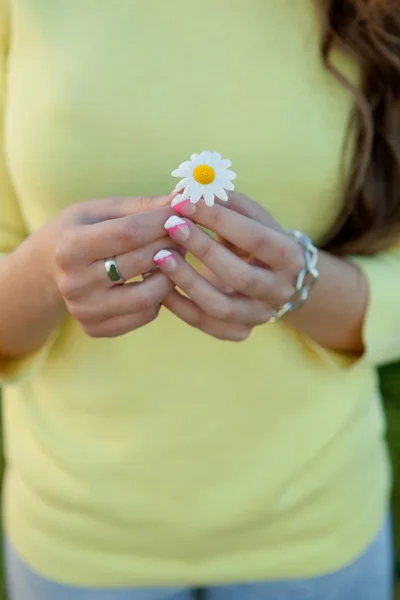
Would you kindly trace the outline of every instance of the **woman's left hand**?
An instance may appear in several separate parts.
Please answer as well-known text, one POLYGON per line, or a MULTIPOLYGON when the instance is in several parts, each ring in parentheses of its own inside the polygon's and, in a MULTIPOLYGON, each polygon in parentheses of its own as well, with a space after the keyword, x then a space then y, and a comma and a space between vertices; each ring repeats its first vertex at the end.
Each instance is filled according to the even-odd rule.
POLYGON ((156 255, 155 259, 160 268, 189 298, 184 297, 176 290, 168 296, 164 304, 180 318, 216 337, 235 340, 245 339, 253 327, 268 322, 276 309, 293 297, 297 277, 304 265, 304 253, 297 241, 285 234, 276 221, 261 207, 243 195, 231 195, 228 205, 216 204, 211 208, 199 203, 195 206, 189 202, 174 203, 177 215, 167 220, 165 227, 171 238, 200 260, 229 291, 223 291, 219 285, 215 286, 192 267, 176 251, 164 251, 156 255), (216 233, 223 243, 214 239, 196 225, 202 226, 216 233))

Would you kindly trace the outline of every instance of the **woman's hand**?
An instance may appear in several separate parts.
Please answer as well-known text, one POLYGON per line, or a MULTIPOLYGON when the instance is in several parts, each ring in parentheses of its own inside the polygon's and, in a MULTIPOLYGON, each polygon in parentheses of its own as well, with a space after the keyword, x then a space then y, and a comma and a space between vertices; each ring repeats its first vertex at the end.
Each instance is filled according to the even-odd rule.
MULTIPOLYGON (((216 233, 221 239, 226 241, 224 245, 215 240, 190 220, 175 216, 166 221, 165 227, 171 238, 199 259, 207 268, 211 270, 230 292, 225 292, 200 275, 175 252, 163 253, 155 258, 161 269, 198 307, 197 318, 204 326, 205 315, 209 320, 207 326, 209 334, 218 326, 218 338, 223 324, 224 337, 230 338, 229 332, 233 331, 232 339, 238 339, 236 326, 241 326, 242 338, 246 337, 254 326, 268 322, 275 310, 293 296, 297 277, 304 265, 304 254, 299 244, 280 229, 278 224, 260 207, 242 197, 238 203, 243 213, 257 216, 257 221, 228 207, 217 204, 210 208, 200 204, 195 205, 185 202, 180 204, 175 200, 175 210, 182 215, 189 216, 198 224, 216 233), (262 216, 265 223, 260 222, 262 216)), ((189 301, 180 297, 176 291, 165 300, 166 307, 188 322, 189 301)), ((197 308, 191 305, 191 322, 195 321, 194 312, 197 308)))
POLYGON ((154 269, 153 255, 166 245, 171 246, 163 227, 166 218, 172 214, 171 208, 165 205, 166 198, 157 198, 131 198, 99 200, 74 206, 65 211, 58 223, 53 274, 58 289, 69 311, 79 322, 86 333, 93 337, 112 337, 120 335, 149 323, 157 316, 161 304, 173 287, 170 280, 159 271, 139 282, 124 283, 154 269), (122 277, 122 281, 115 283, 109 279, 105 270, 105 259, 114 258, 122 277))
MULTIPOLYGON (((295 240, 287 236, 277 222, 260 206, 243 195, 233 194, 225 206, 216 205, 211 209, 201 204, 195 205, 174 200, 175 210, 183 216, 190 217, 184 225, 170 229, 170 236, 192 252, 226 284, 233 289, 233 293, 224 294, 198 275, 176 255, 172 253, 173 259, 166 260, 159 266, 192 298, 192 302, 186 299, 184 303, 176 291, 169 295, 165 302, 167 307, 189 323, 212 334, 229 339, 244 339, 225 322, 246 323, 248 336, 252 325, 268 321, 274 310, 291 298, 297 277, 304 264, 303 250, 295 240), (215 232, 225 248, 220 246, 206 234, 195 227, 193 221, 215 232)), ((332 350, 359 355, 364 350, 363 329, 368 302, 368 283, 363 273, 354 265, 342 258, 320 251, 318 265, 320 276, 306 303, 300 310, 285 315, 285 322, 324 347, 332 350)))
POLYGON ((0 355, 8 357, 22 356, 40 347, 69 311, 77 320, 88 335, 94 337, 111 337, 120 335, 144 325, 155 318, 162 302, 174 286, 160 271, 140 282, 119 285, 110 281, 105 270, 105 260, 114 257, 124 280, 130 280, 154 268, 153 256, 160 249, 171 244, 163 226, 166 219, 173 214, 169 197, 156 198, 109 198, 72 205, 23 242, 14 252, 0 261, 0 277, 9 283, 0 290, 1 317, 0 322, 0 355))

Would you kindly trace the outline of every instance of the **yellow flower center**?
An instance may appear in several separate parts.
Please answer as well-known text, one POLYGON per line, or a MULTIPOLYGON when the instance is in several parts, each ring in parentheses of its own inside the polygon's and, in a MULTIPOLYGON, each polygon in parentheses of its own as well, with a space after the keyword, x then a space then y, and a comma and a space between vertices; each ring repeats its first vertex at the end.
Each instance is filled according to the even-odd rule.
POLYGON ((215 179, 215 172, 213 168, 207 165, 203 164, 198 166, 194 169, 193 176, 196 181, 200 184, 204 185, 208 185, 212 183, 215 179))

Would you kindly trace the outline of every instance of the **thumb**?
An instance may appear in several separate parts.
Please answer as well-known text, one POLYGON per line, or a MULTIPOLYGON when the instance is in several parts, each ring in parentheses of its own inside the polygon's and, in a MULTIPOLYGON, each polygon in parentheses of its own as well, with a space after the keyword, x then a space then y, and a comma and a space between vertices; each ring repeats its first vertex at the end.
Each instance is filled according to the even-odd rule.
POLYGON ((83 217, 86 224, 93 224, 114 219, 118 219, 145 212, 169 206, 171 203, 172 195, 166 196, 139 196, 135 197, 123 196, 117 196, 98 199, 75 204, 71 209, 73 219, 80 223, 83 217))
POLYGON ((168 195, 162 195, 145 197, 141 200, 145 208, 144 210, 150 210, 170 206, 173 199, 177 194, 175 190, 168 195))

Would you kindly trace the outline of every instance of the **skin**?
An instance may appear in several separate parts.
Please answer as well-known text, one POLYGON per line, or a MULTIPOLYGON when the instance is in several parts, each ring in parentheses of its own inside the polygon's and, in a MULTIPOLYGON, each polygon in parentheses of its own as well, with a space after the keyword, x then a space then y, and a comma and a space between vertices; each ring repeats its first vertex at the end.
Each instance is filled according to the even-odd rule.
MULTIPOLYGON (((193 325, 204 329, 207 322, 207 332, 218 337, 223 323, 226 338, 236 339, 238 326, 249 335, 253 327, 268 322, 275 309, 291 299, 298 274, 305 264, 303 250, 296 240, 288 236, 275 220, 259 205, 243 195, 231 194, 228 203, 219 203, 210 208, 202 202, 194 205, 189 202, 182 202, 174 208, 185 219, 181 226, 167 230, 171 238, 193 254, 216 276, 218 283, 213 285, 207 278, 199 274, 173 251, 170 258, 160 263, 160 269, 192 300, 190 320, 193 325), (216 233, 224 243, 215 240, 196 225, 200 225, 216 233)), ((320 277, 303 308, 286 316, 285 321, 326 348, 356 354, 364 350, 362 332, 368 301, 368 286, 364 275, 353 264, 320 251, 318 266, 320 277)), ((183 314, 178 292, 174 290, 166 299, 164 305, 188 322, 189 304, 186 308, 187 314, 183 314)))
POLYGON ((21 357, 39 348, 69 313, 78 321, 84 331, 91 337, 114 337, 143 326, 156 318, 162 302, 173 288, 173 283, 159 271, 140 283, 119 284, 110 282, 103 266, 106 258, 115 257, 123 278, 128 280, 154 268, 153 256, 162 246, 177 247, 166 235, 163 224, 173 212, 167 197, 155 198, 109 198, 73 205, 26 240, 10 255, 0 262, 0 278, 8 284, 0 288, 0 355, 4 357, 21 357))
MULTIPOLYGON (((208 208, 201 201, 197 206, 187 203, 177 208, 185 216, 186 228, 178 228, 168 233, 163 225, 177 210, 170 205, 173 196, 152 198, 109 198, 73 205, 28 238, 11 255, 0 261, 0 278, 8 284, 0 287, 0 356, 10 358, 23 356, 39 348, 70 312, 90 337, 115 337, 144 326, 156 318, 162 304, 187 323, 217 338, 235 341, 245 340, 255 326, 266 323, 275 309, 291 297, 295 280, 304 263, 303 252, 298 243, 290 238, 265 210, 245 196, 232 194, 227 205, 208 208), (154 255, 165 248, 171 251, 171 259, 161 262, 158 270, 142 281, 123 285, 109 281, 104 270, 104 260, 115 256, 123 279, 129 280, 154 269, 154 255), (183 258, 187 250, 195 254, 206 267, 200 275, 183 258), (196 226, 202 225, 217 233, 221 241, 216 241, 196 226), (179 286, 188 297, 181 295, 174 287, 179 286)), ((304 308, 286 317, 288 323, 327 348, 356 353, 363 351, 362 329, 368 298, 367 282, 353 265, 321 252, 319 264, 321 276, 304 308)))

